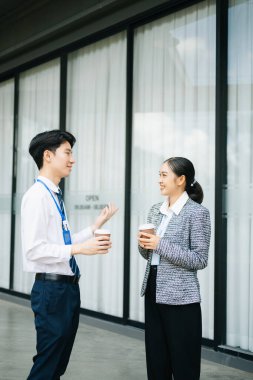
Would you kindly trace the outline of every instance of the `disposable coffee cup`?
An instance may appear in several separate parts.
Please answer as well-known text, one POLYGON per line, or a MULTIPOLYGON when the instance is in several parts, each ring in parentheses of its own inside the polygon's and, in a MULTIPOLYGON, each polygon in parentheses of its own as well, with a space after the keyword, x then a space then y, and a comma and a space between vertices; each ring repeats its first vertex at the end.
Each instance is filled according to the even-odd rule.
MULTIPOLYGON (((143 224, 139 226, 139 231, 142 232, 143 232, 155 235, 155 228, 154 224, 149 223, 147 224, 143 224)), ((142 234, 141 237, 144 237, 142 234)))
POLYGON ((106 229, 96 229, 94 233, 95 237, 99 237, 104 236, 110 237, 111 235, 110 230, 106 229))

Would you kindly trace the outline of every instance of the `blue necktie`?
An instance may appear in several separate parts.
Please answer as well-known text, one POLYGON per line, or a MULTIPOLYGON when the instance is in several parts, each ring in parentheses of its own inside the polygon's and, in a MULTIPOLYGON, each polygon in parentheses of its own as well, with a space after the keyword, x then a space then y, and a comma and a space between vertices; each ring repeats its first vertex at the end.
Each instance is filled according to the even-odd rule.
MULTIPOLYGON (((71 256, 70 261, 69 259, 69 264, 71 269, 75 276, 80 276, 80 271, 74 256, 71 256)), ((56 193, 58 198, 61 211, 66 218, 65 212, 63 199, 62 194, 62 192, 59 188, 59 193, 56 193)))

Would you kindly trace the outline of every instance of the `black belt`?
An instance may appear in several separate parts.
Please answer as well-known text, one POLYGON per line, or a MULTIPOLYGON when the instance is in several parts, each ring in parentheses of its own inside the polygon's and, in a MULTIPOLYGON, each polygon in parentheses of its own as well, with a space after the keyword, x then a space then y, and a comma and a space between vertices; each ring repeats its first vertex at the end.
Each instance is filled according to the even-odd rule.
POLYGON ((76 276, 63 275, 51 273, 36 273, 35 279, 37 280, 48 281, 64 282, 67 283, 78 284, 80 277, 76 276))

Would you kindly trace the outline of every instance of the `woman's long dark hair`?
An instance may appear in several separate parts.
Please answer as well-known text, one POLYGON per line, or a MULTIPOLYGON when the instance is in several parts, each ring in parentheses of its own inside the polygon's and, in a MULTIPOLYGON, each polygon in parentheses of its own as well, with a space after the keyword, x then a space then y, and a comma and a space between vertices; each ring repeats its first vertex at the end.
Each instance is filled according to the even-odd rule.
POLYGON ((201 186, 195 179, 195 170, 193 165, 191 161, 185 158, 181 157, 173 157, 164 161, 164 163, 167 163, 171 170, 179 177, 183 175, 185 176, 186 180, 186 187, 185 189, 191 199, 200 204, 202 203, 204 196, 203 191, 201 186))

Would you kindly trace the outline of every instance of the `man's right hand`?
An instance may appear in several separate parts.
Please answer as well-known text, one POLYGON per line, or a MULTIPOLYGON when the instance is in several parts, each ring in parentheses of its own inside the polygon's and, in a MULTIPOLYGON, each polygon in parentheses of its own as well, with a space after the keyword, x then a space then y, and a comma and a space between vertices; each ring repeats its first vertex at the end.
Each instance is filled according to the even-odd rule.
POLYGON ((73 244, 71 250, 71 255, 81 254, 86 255, 107 254, 112 245, 111 240, 110 242, 110 237, 106 236, 100 236, 88 240, 83 243, 79 244, 73 244))

